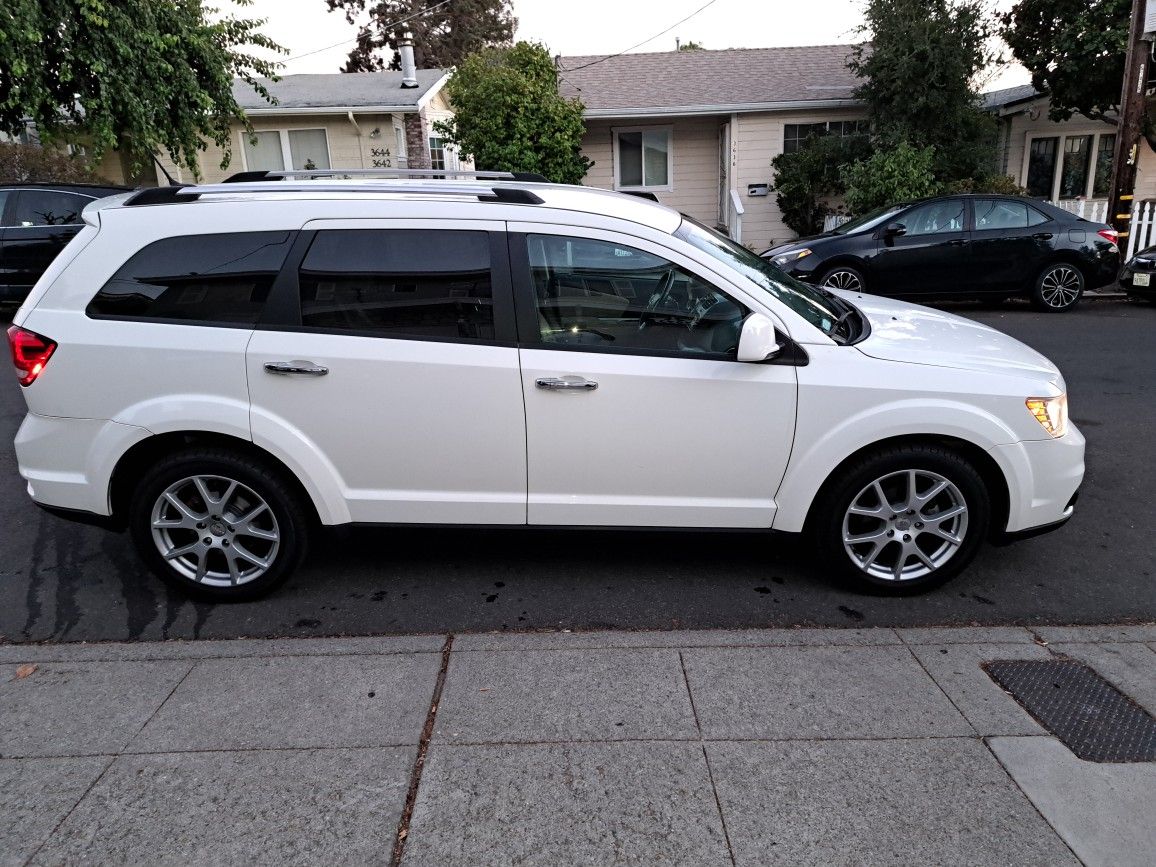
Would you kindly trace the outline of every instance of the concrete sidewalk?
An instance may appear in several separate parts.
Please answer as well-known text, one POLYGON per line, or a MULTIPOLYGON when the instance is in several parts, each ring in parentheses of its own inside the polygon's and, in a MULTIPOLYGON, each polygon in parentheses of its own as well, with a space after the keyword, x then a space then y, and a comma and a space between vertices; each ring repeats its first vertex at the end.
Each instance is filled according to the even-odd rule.
POLYGON ((1156 712, 1156 626, 1127 627, 821 630, 518 634, 77 645, 0 645, 0 864, 121 863, 133 864, 328 863, 432 865, 567 864, 1090 864, 1151 864, 1156 850, 1156 764, 1084 763, 1045 731, 979 667, 984 660, 1072 657, 1086 662, 1150 712, 1156 712))

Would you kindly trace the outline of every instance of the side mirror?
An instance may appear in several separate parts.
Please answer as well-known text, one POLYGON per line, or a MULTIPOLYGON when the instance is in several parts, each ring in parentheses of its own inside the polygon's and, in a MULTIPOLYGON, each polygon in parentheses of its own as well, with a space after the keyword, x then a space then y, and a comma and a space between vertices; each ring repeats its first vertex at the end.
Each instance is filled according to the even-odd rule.
POLYGON ((884 231, 884 237, 891 238, 905 235, 907 231, 907 227, 901 223, 895 222, 887 225, 884 231))
POLYGON ((752 313, 743 321, 737 353, 737 360, 743 362, 762 362, 772 357, 782 349, 777 343, 774 323, 765 315, 758 313, 752 313))

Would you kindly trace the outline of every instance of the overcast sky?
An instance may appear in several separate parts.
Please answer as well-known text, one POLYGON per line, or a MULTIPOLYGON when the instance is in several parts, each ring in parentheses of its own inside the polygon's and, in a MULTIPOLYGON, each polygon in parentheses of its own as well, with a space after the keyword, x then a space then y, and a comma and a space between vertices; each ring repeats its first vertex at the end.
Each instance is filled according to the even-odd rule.
MULTIPOLYGON (((674 29, 638 47, 636 51, 674 51, 676 38, 701 42, 708 49, 812 45, 854 42, 861 19, 862 0, 718 0, 674 29)), ((519 21, 516 38, 544 42, 553 53, 566 55, 618 53, 659 33, 702 7, 708 0, 585 0, 574 4, 551 0, 514 0, 514 12, 519 21)), ((263 31, 291 51, 283 74, 338 71, 353 43, 356 30, 340 13, 329 13, 324 0, 257 0, 242 14, 269 19, 263 31)), ((1022 67, 1011 65, 994 71, 984 90, 1026 83, 1030 77, 1022 67)), ((995 6, 1006 10, 1015 0, 996 0, 995 6)))

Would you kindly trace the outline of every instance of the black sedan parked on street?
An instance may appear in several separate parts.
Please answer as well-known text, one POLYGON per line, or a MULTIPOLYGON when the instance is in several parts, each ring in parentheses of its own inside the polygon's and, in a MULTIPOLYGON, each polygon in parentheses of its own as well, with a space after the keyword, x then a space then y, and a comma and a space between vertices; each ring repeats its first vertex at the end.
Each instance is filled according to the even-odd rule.
POLYGON ((1119 284, 1130 296, 1156 302, 1156 247, 1149 247, 1138 252, 1125 265, 1120 274, 1119 284))
POLYGON ((0 304, 18 304, 22 302, 38 279, 68 242, 82 227, 81 213, 86 205, 97 199, 128 191, 129 187, 44 183, 40 184, 0 184, 0 304))
POLYGON ((811 284, 921 301, 966 298, 1030 297, 1039 308, 1050 311, 1071 310, 1086 289, 1099 287, 1115 281, 1120 263, 1117 234, 1109 225, 1089 221, 1041 201, 1021 197, 973 194, 940 197, 882 208, 852 220, 824 234, 779 245, 761 254, 792 275, 811 284))

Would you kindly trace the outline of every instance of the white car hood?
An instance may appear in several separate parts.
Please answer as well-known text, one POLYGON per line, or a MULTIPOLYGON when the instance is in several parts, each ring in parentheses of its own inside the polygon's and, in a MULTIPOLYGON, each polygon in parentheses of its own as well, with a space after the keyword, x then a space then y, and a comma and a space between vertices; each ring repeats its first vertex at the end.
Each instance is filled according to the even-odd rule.
POLYGON ((980 323, 942 311, 883 297, 849 292, 838 292, 869 317, 871 334, 855 346, 864 354, 878 359, 1004 374, 1020 374, 1053 382, 1060 388, 1064 388, 1063 378, 1056 366, 1043 355, 1012 337, 980 323))

